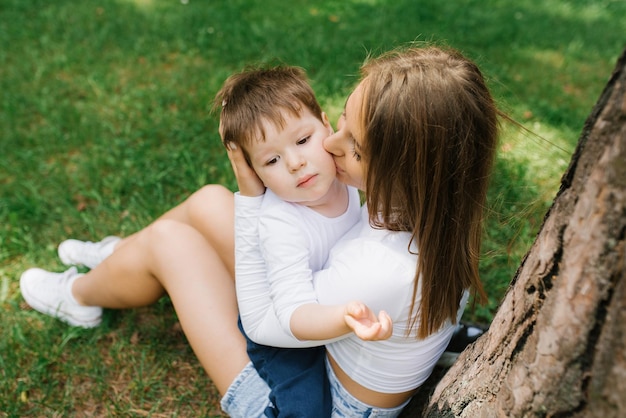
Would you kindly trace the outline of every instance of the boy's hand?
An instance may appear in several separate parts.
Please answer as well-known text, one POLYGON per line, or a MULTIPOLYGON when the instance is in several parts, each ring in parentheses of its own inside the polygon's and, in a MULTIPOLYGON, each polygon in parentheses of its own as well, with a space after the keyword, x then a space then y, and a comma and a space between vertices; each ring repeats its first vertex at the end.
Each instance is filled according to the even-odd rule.
POLYGON ((346 312, 344 318, 347 326, 352 329, 355 334, 363 340, 369 341, 384 340, 392 336, 393 326, 392 321, 388 314, 384 311, 380 312, 377 318, 368 306, 360 302, 351 302, 346 305, 346 312))
POLYGON ((228 156, 237 181, 240 193, 243 196, 248 196, 252 197, 262 195, 265 191, 265 187, 255 172, 248 164, 241 149, 231 142, 226 147, 228 156))

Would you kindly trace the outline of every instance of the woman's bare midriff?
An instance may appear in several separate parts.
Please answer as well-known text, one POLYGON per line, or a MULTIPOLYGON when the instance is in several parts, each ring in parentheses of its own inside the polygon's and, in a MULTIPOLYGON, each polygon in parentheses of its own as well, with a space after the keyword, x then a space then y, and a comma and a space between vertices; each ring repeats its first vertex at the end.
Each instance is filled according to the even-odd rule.
POLYGON ((338 379, 346 390, 353 396, 360 401, 372 406, 382 408, 393 408, 400 405, 406 401, 417 392, 417 389, 405 392, 392 394, 377 392, 366 388, 352 380, 338 365, 329 353, 327 353, 331 366, 338 379))

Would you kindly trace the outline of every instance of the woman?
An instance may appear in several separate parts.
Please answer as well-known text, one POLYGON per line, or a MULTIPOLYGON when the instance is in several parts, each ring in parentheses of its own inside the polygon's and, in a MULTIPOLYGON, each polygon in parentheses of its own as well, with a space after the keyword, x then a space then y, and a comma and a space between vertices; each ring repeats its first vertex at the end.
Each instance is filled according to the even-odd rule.
MULTIPOLYGON (((497 139, 497 111, 478 67, 458 53, 434 47, 393 52, 364 64, 361 81, 348 99, 336 133, 325 139, 325 148, 334 155, 339 180, 365 191, 366 199, 361 223, 334 247, 325 269, 314 276, 319 303, 338 304, 345 298, 362 300, 375 311, 386 310, 394 320, 394 336, 388 341, 366 343, 350 336, 327 345, 329 378, 331 382, 334 416, 397 416, 429 374, 444 349, 463 310, 468 289, 472 288, 481 296, 485 296, 478 275, 482 215, 497 139)), ((148 305, 168 292, 193 350, 222 395, 224 409, 233 416, 261 416, 267 403, 267 389, 249 363, 244 339, 237 328, 237 308, 234 283, 233 194, 218 186, 207 186, 140 232, 117 244, 114 253, 89 273, 74 280, 70 295, 79 305, 124 308, 148 305)), ((238 150, 229 151, 242 196, 255 196, 263 190, 238 150)))

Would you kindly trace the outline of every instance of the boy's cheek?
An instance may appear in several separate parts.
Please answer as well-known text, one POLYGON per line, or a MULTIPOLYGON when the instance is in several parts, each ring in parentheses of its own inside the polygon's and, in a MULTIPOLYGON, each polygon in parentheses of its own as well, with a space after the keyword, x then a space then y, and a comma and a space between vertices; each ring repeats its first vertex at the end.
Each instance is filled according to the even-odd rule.
POLYGON ((258 170, 253 167, 252 167, 261 181, 265 187, 269 187, 267 185, 268 182, 264 172, 262 171, 264 170, 258 170))

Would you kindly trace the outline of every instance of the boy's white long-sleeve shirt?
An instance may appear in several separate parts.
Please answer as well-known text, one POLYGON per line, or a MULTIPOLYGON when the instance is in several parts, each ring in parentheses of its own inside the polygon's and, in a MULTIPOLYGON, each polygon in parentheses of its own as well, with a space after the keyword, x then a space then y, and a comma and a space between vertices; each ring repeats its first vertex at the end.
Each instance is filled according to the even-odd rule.
POLYGON ((360 202, 358 192, 355 188, 347 187, 348 195, 346 211, 339 216, 330 218, 302 205, 286 202, 280 199, 270 190, 260 197, 248 198, 236 195, 236 254, 236 281, 241 321, 248 337, 259 344, 270 345, 269 342, 286 347, 300 347, 304 344, 311 346, 322 345, 325 341, 303 343, 294 337, 290 328, 290 319, 295 309, 304 304, 317 302, 312 282, 313 272, 322 268, 333 245, 360 220, 360 202), (253 240, 256 234, 258 245, 242 246, 241 242, 253 240), (259 263, 259 269, 264 268, 265 274, 257 274, 253 263, 259 263), (258 218, 257 228, 251 225, 258 218), (249 217, 241 216, 249 212, 249 217), (241 228, 246 224, 250 228, 241 228))
MULTIPOLYGON (((406 335, 417 259, 417 248, 412 244, 409 252, 410 234, 372 228, 369 224, 367 210, 364 206, 361 211, 361 220, 332 248, 324 269, 313 273, 314 294, 308 296, 307 301, 333 305, 356 300, 364 302, 375 312, 386 310, 393 320, 393 335, 389 340, 370 342, 361 340, 352 333, 334 341, 299 341, 283 329, 278 322, 268 323, 255 337, 264 344, 281 347, 304 347, 325 344, 328 351, 344 372, 358 383, 369 389, 385 393, 398 393, 417 388, 427 379, 449 341, 454 329, 451 323, 447 323, 437 332, 422 340, 406 335)), ((252 295, 257 291, 269 291, 265 265, 259 244, 258 219, 262 199, 237 196, 235 217, 236 245, 237 289, 241 313, 254 320, 253 316, 263 314, 263 309, 255 308, 252 295)), ((467 301, 468 291, 460 302, 457 317, 459 321, 467 301)), ((415 301, 419 307, 420 293, 419 287, 415 301)))

